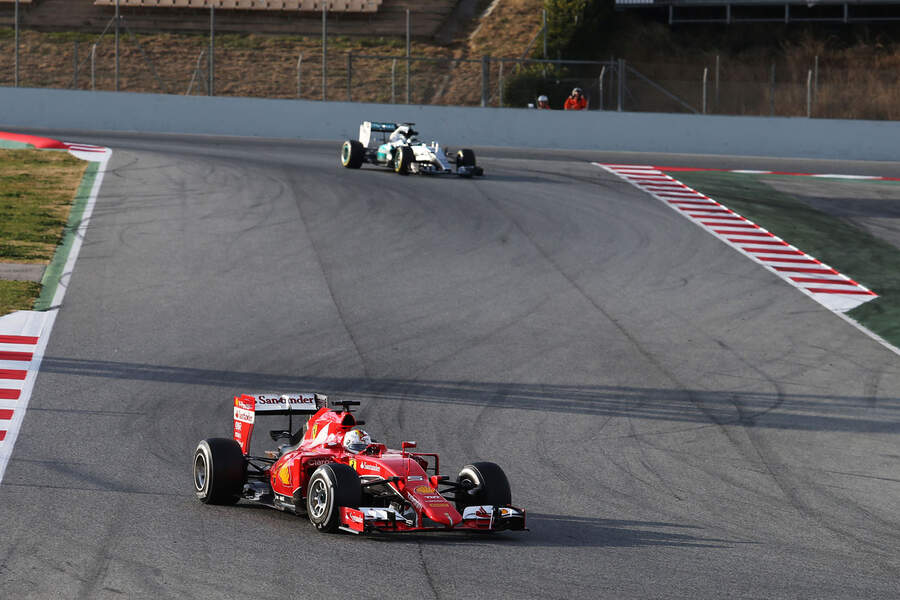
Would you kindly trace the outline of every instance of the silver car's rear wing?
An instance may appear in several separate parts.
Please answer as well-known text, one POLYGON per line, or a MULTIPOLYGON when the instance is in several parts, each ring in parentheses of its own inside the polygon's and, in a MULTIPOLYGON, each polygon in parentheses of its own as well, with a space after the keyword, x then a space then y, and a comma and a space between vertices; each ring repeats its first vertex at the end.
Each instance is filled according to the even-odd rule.
POLYGON ((365 121, 360 125, 359 134, 359 142, 365 147, 369 147, 372 132, 387 134, 394 132, 398 127, 398 123, 386 122, 375 122, 365 121))

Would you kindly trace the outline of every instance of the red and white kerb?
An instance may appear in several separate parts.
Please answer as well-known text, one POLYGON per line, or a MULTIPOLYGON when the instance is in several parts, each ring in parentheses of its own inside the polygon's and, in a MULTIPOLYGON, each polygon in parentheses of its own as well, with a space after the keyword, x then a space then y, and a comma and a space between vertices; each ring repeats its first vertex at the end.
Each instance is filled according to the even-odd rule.
POLYGON ((845 312, 877 297, 875 293, 707 196, 701 194, 653 166, 623 165, 594 163, 653 196, 724 242, 750 258, 831 310, 845 312))
POLYGON ((38 342, 38 337, 15 335, 0 335, 0 445, 6 440, 11 424, 17 410, 25 410, 21 405, 23 392, 38 342))

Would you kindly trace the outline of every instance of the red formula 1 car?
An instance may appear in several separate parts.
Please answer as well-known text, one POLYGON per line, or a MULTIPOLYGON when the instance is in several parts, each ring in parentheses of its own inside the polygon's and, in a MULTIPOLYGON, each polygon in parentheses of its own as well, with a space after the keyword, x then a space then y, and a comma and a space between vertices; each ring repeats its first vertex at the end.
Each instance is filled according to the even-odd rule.
POLYGON ((372 442, 358 427, 364 424, 349 409, 359 402, 343 401, 330 406, 325 396, 318 394, 245 394, 234 398, 234 439, 212 438, 201 441, 194 454, 193 477, 196 496, 206 504, 233 504, 242 499, 308 517, 318 530, 328 532, 341 530, 353 533, 437 531, 496 531, 525 529, 525 510, 511 506, 510 484, 500 466, 490 462, 476 462, 462 468, 455 480, 440 474, 438 454, 411 451, 417 443, 402 441, 400 450, 388 449, 384 444, 372 442), (288 429, 270 431, 271 439, 282 444, 262 457, 249 455, 251 437, 257 417, 264 415, 288 415, 288 429), (295 433, 291 432, 292 416, 297 414, 312 415, 295 433))

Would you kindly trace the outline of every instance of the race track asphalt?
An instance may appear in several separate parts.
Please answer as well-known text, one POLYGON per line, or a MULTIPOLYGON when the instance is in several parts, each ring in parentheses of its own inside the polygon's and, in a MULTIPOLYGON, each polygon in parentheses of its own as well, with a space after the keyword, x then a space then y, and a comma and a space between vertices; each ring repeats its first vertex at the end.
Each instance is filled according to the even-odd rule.
POLYGON ((651 198, 592 165, 587 160, 750 168, 897 172, 897 165, 799 163, 707 157, 664 157, 486 149, 478 155, 489 176, 481 180, 406 178, 372 168, 349 172, 338 167, 336 144, 195 137, 81 134, 78 141, 110 145, 114 154, 0 493, 0 598, 612 598, 896 598, 900 587, 900 357, 651 198), (372 538, 319 534, 302 518, 251 506, 209 507, 193 498, 190 459, 200 438, 230 435, 232 395, 247 391, 317 391, 363 402, 360 412, 373 436, 392 445, 414 438, 421 449, 438 451, 446 473, 474 460, 496 460, 509 474, 515 503, 528 509, 530 532, 480 536, 432 535, 372 538))

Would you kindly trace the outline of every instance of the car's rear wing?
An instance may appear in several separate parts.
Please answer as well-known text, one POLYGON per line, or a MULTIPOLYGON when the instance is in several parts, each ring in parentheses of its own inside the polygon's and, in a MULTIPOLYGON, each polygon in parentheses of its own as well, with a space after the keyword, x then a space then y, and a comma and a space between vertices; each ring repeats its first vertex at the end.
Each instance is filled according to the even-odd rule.
POLYGON ((322 407, 327 405, 327 396, 316 393, 300 393, 288 394, 258 393, 256 394, 243 394, 234 398, 234 409, 233 420, 234 426, 233 437, 239 443, 244 454, 248 454, 256 415, 289 415, 301 413, 312 414, 318 411, 322 407))
POLYGON ((396 123, 384 122, 375 122, 365 121, 360 125, 359 132, 359 141, 364 147, 368 148, 371 140, 371 133, 381 133, 385 135, 389 134, 396 130, 398 126, 396 123))

